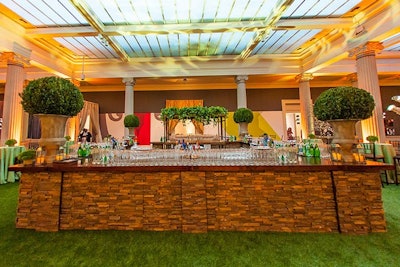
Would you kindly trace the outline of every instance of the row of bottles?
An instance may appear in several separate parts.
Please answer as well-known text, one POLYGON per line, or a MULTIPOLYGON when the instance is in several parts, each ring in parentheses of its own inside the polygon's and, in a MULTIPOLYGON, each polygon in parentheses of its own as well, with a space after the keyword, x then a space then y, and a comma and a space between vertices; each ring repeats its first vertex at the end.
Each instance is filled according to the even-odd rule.
POLYGON ((319 147, 318 144, 313 144, 309 142, 307 142, 304 144, 300 143, 298 146, 298 154, 302 156, 309 157, 315 157, 319 158, 321 156, 321 152, 319 147))

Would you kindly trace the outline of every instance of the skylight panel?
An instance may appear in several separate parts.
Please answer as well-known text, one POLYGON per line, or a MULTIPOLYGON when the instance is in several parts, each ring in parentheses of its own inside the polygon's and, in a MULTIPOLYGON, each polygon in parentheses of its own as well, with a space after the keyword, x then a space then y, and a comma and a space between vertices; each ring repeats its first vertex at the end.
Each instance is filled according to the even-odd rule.
POLYGON ((169 34, 167 38, 167 42, 169 43, 164 44, 164 42, 160 42, 161 44, 162 49, 164 52, 164 49, 168 49, 168 55, 165 51, 164 54, 166 55, 176 57, 180 56, 180 47, 179 38, 177 34, 169 34))
POLYGON ((179 39, 179 45, 180 49, 179 50, 180 56, 187 56, 187 54, 189 43, 189 36, 186 34, 180 34, 178 35, 179 39))
POLYGON ((229 21, 229 17, 233 7, 233 2, 230 0, 220 0, 220 4, 217 11, 215 18, 215 21, 229 21))
POLYGON ((213 33, 211 36, 210 41, 209 54, 212 55, 218 55, 217 52, 219 45, 221 39, 222 33, 213 33))
POLYGON ((103 24, 112 24, 113 22, 112 18, 110 16, 106 11, 105 7, 103 5, 102 1, 96 0, 92 0, 87 3, 89 7, 97 17, 103 24))
POLYGON ((134 8, 137 16, 141 24, 142 23, 147 24, 151 22, 151 18, 149 15, 147 5, 146 3, 149 1, 138 1, 136 2, 135 3, 134 8))
MULTIPOLYGON (((147 36, 138 35, 134 37, 137 39, 138 44, 140 44, 140 47, 146 57, 152 57, 153 55, 151 48, 146 37, 147 36)), ((134 48, 133 46, 134 50, 136 50, 135 47, 134 48)))
POLYGON ((152 56, 158 57, 162 57, 164 55, 161 53, 161 49, 160 45, 159 40, 162 39, 161 35, 158 36, 153 34, 148 34, 150 35, 146 35, 146 38, 149 45, 149 48, 151 52, 152 56))
POLYGON ((254 33, 252 32, 243 32, 241 37, 239 37, 240 32, 239 34, 238 32, 236 38, 238 38, 239 42, 237 43, 233 53, 235 54, 239 54, 244 50, 246 49, 248 44, 254 36, 254 33))
POLYGON ((176 10, 176 14, 178 22, 182 23, 186 23, 190 22, 190 16, 189 18, 190 11, 189 13, 190 5, 190 1, 177 1, 176 10))
POLYGON ((350 10, 361 2, 361 0, 351 0, 347 1, 343 1, 343 4, 341 5, 335 4, 333 5, 337 7, 340 6, 332 15, 338 16, 342 15, 350 10))
POLYGON ((135 56, 144 56, 139 54, 139 53, 141 50, 142 49, 138 49, 134 50, 134 47, 138 47, 139 46, 136 39, 132 36, 115 36, 114 39, 124 50, 128 55, 131 58, 135 56))
POLYGON ((33 15, 29 12, 35 11, 35 13, 39 12, 36 8, 26 1, 22 0, 17 3, 15 1, 9 0, 2 0, 1 3, 11 9, 17 14, 25 20, 32 24, 36 26, 43 26, 44 22, 40 20, 42 18, 33 15))
POLYGON ((294 17, 298 18, 305 17, 321 17, 336 16, 340 16, 347 12, 352 8, 361 2, 361 0, 332 0, 328 1, 312 0, 306 0, 308 1, 300 0, 296 0, 287 8, 282 17, 294 17))
POLYGON ((211 22, 215 20, 215 16, 217 12, 219 2, 214 0, 205 0, 206 2, 206 8, 203 9, 204 13, 203 22, 211 22))
POLYGON ((176 23, 177 21, 177 15, 175 3, 172 4, 173 8, 171 8, 171 1, 169 0, 160 0, 163 18, 166 23, 176 23))
POLYGON ((204 2, 205 1, 191 1, 191 4, 189 12, 190 12, 190 19, 192 23, 200 22, 203 20, 204 2))

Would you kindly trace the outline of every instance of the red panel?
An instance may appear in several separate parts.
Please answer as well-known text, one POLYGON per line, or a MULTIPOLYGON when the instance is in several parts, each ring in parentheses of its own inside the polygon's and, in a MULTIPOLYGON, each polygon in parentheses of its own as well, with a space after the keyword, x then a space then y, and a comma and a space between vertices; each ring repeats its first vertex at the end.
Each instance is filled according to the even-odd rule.
POLYGON ((140 123, 139 128, 138 126, 135 130, 135 135, 137 136, 139 145, 149 145, 150 143, 151 123, 151 113, 135 113, 136 116, 138 116, 140 123))

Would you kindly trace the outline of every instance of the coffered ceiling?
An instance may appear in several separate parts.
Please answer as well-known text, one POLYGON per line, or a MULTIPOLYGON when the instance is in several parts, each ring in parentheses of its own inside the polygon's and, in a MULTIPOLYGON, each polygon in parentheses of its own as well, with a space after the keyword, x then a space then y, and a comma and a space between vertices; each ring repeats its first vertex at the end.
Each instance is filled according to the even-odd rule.
MULTIPOLYGON (((400 4, 398 0, 372 1, 368 0, 173 0, 142 1, 135 0, 0 0, 0 52, 14 52, 29 62, 25 67, 28 79, 56 74, 79 81, 83 90, 119 90, 123 88, 122 77, 136 77, 136 90, 192 88, 232 88, 234 75, 249 74, 249 87, 296 87, 295 77, 302 72, 312 73, 314 77, 313 83, 322 86, 336 82, 347 83, 346 76, 355 72, 355 59, 348 56, 350 50, 369 41, 383 42, 384 48, 377 56, 378 71, 383 84, 400 85, 400 4)), ((5 82, 6 66, 4 60, 0 68, 0 82, 5 82)))

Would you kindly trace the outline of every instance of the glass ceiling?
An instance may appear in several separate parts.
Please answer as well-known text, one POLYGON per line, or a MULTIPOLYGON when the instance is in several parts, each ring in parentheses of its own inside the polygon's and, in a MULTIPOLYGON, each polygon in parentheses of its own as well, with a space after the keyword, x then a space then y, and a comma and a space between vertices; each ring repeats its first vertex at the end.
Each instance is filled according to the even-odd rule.
POLYGON ((301 25, 301 19, 309 18, 319 20, 342 17, 362 1, 360 0, 251 0, 160 0, 156 1, 122 0, 0 0, 0 3, 7 7, 29 24, 25 27, 32 32, 32 39, 49 48, 59 49, 61 54, 68 50, 70 60, 77 59, 83 56, 94 59, 121 59, 126 61, 136 58, 226 56, 240 57, 290 54, 299 54, 305 51, 302 45, 312 39, 317 40, 324 30, 331 31, 325 26, 301 25), (293 20, 293 25, 278 28, 280 22, 293 20))

